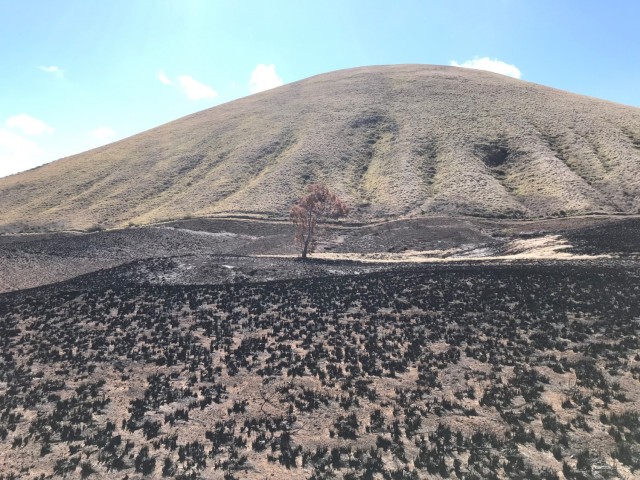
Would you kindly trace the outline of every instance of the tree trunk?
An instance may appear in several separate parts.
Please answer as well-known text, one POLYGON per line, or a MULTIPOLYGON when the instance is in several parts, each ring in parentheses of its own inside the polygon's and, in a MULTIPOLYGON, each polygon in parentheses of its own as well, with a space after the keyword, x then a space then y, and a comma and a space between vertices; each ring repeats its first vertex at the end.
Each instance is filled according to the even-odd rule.
POLYGON ((303 235, 303 242, 302 261, 306 260, 309 248, 311 242, 313 226, 313 215, 310 210, 307 214, 306 225, 307 233, 306 237, 303 235))

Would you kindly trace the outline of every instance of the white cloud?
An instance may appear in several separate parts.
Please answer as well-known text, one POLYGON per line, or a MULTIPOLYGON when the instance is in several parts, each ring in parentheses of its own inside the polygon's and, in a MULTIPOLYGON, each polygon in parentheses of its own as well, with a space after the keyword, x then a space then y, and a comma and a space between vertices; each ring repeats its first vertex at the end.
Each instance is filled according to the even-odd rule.
POLYGON ((0 177, 9 175, 35 167, 44 163, 44 153, 35 143, 30 140, 12 132, 6 130, 0 129, 0 177))
POLYGON ((157 76, 157 77, 160 81, 162 83, 166 85, 171 85, 173 82, 168 78, 164 72, 165 71, 160 70, 157 76))
POLYGON ((253 94, 280 86, 284 83, 281 77, 278 76, 276 72, 275 65, 258 64, 252 72, 249 84, 249 91, 253 94))
POLYGON ((195 100, 207 98, 213 98, 219 95, 213 88, 202 83, 187 75, 183 75, 177 78, 182 89, 188 98, 195 100))
POLYGON ((475 69, 488 71, 512 77, 517 79, 521 79, 521 71, 516 66, 509 64, 497 59, 492 59, 488 57, 475 57, 474 59, 466 61, 461 64, 453 60, 449 63, 452 66, 475 69))
POLYGON ((43 71, 53 74, 60 78, 64 78, 64 70, 57 66, 39 66, 38 68, 43 71))
POLYGON ((16 128, 22 130, 22 133, 29 135, 40 135, 44 133, 52 134, 55 130, 42 121, 26 114, 20 114, 6 119, 6 125, 11 128, 16 128))
POLYGON ((117 133, 111 128, 107 126, 100 126, 91 132, 91 136, 96 139, 100 141, 107 141, 113 138, 117 133))

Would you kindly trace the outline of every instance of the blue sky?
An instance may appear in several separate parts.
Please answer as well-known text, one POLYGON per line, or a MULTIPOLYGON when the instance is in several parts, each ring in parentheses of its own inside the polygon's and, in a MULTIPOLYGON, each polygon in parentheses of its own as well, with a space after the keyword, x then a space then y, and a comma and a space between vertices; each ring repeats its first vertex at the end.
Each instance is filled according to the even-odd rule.
POLYGON ((36 165, 120 139, 180 117, 258 91, 327 71, 364 65, 414 63, 471 65, 496 70, 528 81, 640 107, 640 1, 560 0, 444 0, 440 1, 280 0, 73 0, 61 1, 0 0, 0 176, 31 168, 36 165))

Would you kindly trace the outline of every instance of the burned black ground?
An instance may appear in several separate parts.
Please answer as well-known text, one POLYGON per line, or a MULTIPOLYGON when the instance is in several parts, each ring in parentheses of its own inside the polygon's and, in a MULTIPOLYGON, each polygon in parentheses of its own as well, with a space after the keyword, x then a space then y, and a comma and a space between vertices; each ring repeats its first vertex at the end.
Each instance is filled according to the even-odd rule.
MULTIPOLYGON (((294 257, 298 252, 292 241, 293 227, 287 222, 250 219, 209 218, 185 220, 145 227, 87 233, 75 232, 14 235, 0 235, 0 292, 25 289, 74 279, 85 282, 80 276, 94 273, 99 277, 117 284, 123 281, 181 284, 205 284, 244 281, 274 280, 349 273, 363 273, 389 268, 382 266, 347 264, 315 263, 310 266, 302 266, 291 258, 277 257, 281 255, 294 257)), ((443 217, 390 221, 372 225, 335 225, 325 227, 319 239, 318 252, 339 257, 344 254, 379 254, 399 255, 411 251, 431 251, 436 256, 491 256, 507 254, 514 240, 556 236, 568 242, 566 252, 572 254, 605 255, 615 261, 622 259, 632 261, 640 260, 640 221, 635 217, 591 217, 520 221, 472 218, 453 218, 443 217)))
POLYGON ((0 439, 3 477, 73 476, 96 478, 176 477, 185 478, 423 478, 631 478, 640 468, 640 275, 637 269, 616 266, 542 265, 432 265, 364 274, 277 281, 200 286, 130 284, 123 287, 92 282, 6 294, 0 297, 3 346, 0 386, 0 439))

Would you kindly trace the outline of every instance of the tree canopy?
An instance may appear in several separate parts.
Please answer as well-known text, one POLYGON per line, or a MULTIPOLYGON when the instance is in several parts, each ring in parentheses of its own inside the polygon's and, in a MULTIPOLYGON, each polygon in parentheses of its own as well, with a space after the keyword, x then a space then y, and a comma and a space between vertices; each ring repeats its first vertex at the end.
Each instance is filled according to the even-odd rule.
POLYGON ((290 218, 296 227, 295 236, 295 241, 302 249, 301 253, 302 259, 306 259, 308 254, 312 252, 315 246, 315 237, 317 224, 328 218, 337 218, 346 216, 349 210, 345 202, 341 199, 326 186, 321 184, 312 184, 307 187, 307 194, 301 197, 295 205, 290 209, 290 218))

